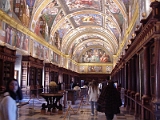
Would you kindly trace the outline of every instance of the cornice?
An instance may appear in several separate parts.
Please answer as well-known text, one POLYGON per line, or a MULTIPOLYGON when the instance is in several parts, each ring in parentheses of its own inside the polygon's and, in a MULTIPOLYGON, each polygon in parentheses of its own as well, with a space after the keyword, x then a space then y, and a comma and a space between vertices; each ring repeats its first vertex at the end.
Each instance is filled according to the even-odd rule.
POLYGON ((123 39, 118 51, 116 55, 116 57, 120 56, 121 51, 122 51, 125 46, 125 44, 128 39, 128 37, 132 30, 135 24, 139 14, 139 8, 137 3, 136 5, 136 9, 133 16, 131 23, 129 25, 128 29, 126 31, 123 39))
POLYGON ((50 48, 52 50, 56 53, 60 55, 64 54, 61 52, 55 47, 51 45, 42 38, 37 35, 26 27, 20 23, 18 23, 18 21, 13 18, 9 16, 4 12, 1 10, 0 11, 0 19, 14 28, 25 34, 29 36, 36 41, 40 43, 46 47, 50 48))
POLYGON ((111 63, 78 63, 78 65, 83 66, 113 66, 113 64, 111 63))

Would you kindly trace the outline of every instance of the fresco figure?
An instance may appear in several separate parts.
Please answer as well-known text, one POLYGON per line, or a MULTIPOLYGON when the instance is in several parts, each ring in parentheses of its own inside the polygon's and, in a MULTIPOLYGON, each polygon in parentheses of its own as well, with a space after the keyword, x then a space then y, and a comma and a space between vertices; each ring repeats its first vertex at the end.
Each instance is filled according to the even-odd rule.
POLYGON ((6 31, 6 37, 5 42, 8 43, 10 42, 10 36, 11 38, 10 34, 11 30, 10 26, 7 25, 7 27, 5 31, 6 31))
POLYGON ((23 14, 23 24, 28 27, 30 19, 30 13, 28 5, 26 5, 25 12, 23 14))
POLYGON ((87 51, 86 54, 85 53, 83 60, 84 58, 84 62, 90 62, 90 57, 87 51))
POLYGON ((26 2, 29 7, 33 7, 35 2, 35 0, 26 0, 26 2))
POLYGON ((91 57, 91 62, 99 62, 100 61, 99 57, 99 53, 98 49, 94 49, 91 57))
POLYGON ((21 39, 20 34, 21 33, 17 32, 16 39, 16 47, 19 48, 20 48, 21 42, 20 37, 21 39))
POLYGON ((40 54, 40 44, 38 44, 37 47, 36 52, 36 54, 39 58, 40 54))
POLYGON ((9 13, 11 11, 11 7, 10 0, 0 0, 0 7, 4 12, 9 13))
POLYGON ((13 28, 11 28, 10 35, 10 43, 8 44, 13 45, 14 45, 15 40, 16 36, 15 29, 13 28))
POLYGON ((34 32, 38 35, 39 35, 40 31, 40 25, 38 20, 36 23, 36 24, 34 32))
POLYGON ((116 3, 112 1, 109 6, 110 11, 113 13, 119 13, 120 11, 116 3))
POLYGON ((47 57, 49 57, 48 53, 48 49, 46 48, 44 48, 44 56, 46 59, 50 59, 47 57))
POLYGON ((103 53, 102 57, 100 58, 100 62, 101 62, 105 63, 109 61, 109 57, 110 56, 106 55, 106 53, 103 53))
POLYGON ((24 34, 21 34, 20 43, 20 48, 23 48, 24 38, 24 34))
POLYGON ((27 36, 23 42, 23 44, 22 49, 28 51, 28 38, 27 36))
POLYGON ((77 4, 81 4, 92 5, 92 3, 93 5, 92 0, 76 0, 75 3, 77 4))
POLYGON ((48 41, 49 41, 49 31, 47 23, 46 22, 45 29, 45 40, 48 41))

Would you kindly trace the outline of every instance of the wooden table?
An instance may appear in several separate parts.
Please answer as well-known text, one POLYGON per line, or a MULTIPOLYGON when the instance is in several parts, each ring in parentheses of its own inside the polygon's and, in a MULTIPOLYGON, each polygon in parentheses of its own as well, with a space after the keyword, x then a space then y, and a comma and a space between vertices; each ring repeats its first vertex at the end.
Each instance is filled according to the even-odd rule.
POLYGON ((42 110, 45 110, 45 108, 48 108, 48 112, 51 112, 51 109, 53 109, 57 108, 58 110, 62 110, 62 106, 59 101, 60 101, 60 100, 63 96, 63 93, 61 92, 59 93, 40 93, 40 97, 41 96, 46 100, 47 104, 47 106, 44 102, 42 105, 42 110), (57 103, 59 102, 59 106, 57 103))

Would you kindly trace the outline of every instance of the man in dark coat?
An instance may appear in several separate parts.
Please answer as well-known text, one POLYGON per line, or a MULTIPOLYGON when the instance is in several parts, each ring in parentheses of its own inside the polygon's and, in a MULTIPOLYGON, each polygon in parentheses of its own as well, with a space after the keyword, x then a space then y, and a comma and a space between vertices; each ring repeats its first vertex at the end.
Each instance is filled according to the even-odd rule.
POLYGON ((121 101, 120 94, 116 88, 115 89, 114 83, 113 81, 109 81, 107 86, 106 86, 103 88, 99 98, 97 102, 97 103, 101 105, 102 104, 104 105, 102 106, 106 106, 101 109, 105 109, 104 110, 107 120, 112 120, 114 118, 114 114, 116 114, 120 113, 120 109, 118 108, 122 105, 121 101))

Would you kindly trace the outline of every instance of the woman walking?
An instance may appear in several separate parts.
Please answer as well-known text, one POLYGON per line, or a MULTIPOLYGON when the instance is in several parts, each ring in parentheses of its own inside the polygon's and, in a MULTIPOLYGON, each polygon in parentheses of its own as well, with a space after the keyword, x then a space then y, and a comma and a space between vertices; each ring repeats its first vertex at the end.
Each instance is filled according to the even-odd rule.
MULTIPOLYGON (((91 114, 93 117, 94 113, 94 106, 96 111, 97 107, 97 101, 100 94, 100 89, 99 91, 98 83, 94 80, 93 79, 91 86, 90 84, 88 92, 89 98, 89 100, 91 104, 91 114)), ((94 114, 97 114, 97 110, 96 113, 94 114)))

